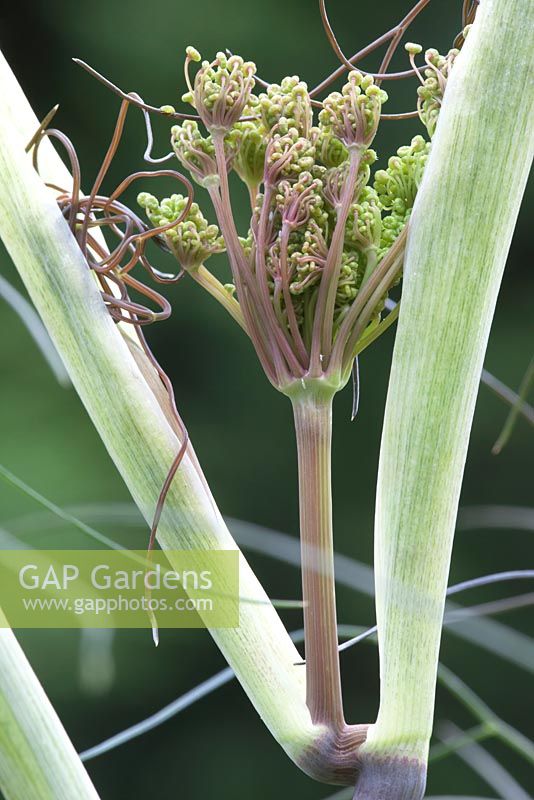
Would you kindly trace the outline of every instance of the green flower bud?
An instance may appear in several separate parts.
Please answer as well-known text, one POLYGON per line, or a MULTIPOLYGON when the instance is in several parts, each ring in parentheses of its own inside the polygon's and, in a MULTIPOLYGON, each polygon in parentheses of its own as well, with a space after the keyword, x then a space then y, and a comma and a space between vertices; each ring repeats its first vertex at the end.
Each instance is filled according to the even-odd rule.
POLYGON ((337 289, 336 300, 336 310, 338 314, 351 304, 357 295, 363 279, 364 273, 364 260, 358 251, 348 249, 344 251, 342 258, 340 276, 337 289))
POLYGON ((421 53, 423 48, 420 44, 409 42, 405 43, 405 51, 409 54, 414 56, 421 53))
POLYGON ((192 46, 188 46, 186 49, 186 54, 188 58, 192 61, 196 62, 200 62, 201 60, 201 56, 198 50, 192 46))
POLYGON ((410 212, 406 216, 402 216, 392 213, 382 218, 382 228, 380 244, 378 252, 378 262, 382 259, 393 245, 409 220, 410 212))

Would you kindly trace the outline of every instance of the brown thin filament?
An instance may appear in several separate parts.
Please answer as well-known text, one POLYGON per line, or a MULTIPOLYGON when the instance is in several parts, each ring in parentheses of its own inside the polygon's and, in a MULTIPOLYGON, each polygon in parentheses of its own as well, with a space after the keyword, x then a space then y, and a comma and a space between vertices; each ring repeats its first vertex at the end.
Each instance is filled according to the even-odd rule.
MULTIPOLYGON (((152 238, 159 244, 161 234, 178 224, 189 212, 193 198, 193 189, 190 180, 175 170, 142 171, 130 174, 109 196, 101 196, 98 192, 119 145, 130 100, 124 98, 109 148, 88 197, 81 197, 81 170, 75 148, 67 136, 60 131, 46 127, 58 108, 49 113, 28 145, 27 150, 33 149, 33 164, 38 172, 38 150, 44 136, 57 139, 65 149, 73 178, 72 190, 68 191, 61 187, 53 186, 59 193, 57 200, 59 206, 77 240, 89 268, 95 272, 101 288, 102 298, 113 320, 133 325, 144 353, 160 379, 168 395, 172 416, 182 439, 179 450, 172 462, 157 500, 148 543, 149 558, 154 545, 158 526, 169 489, 187 449, 189 440, 187 431, 178 412, 171 381, 151 351, 142 330, 145 325, 168 318, 172 309, 166 298, 131 275, 131 270, 139 263, 159 283, 176 282, 183 276, 183 270, 177 275, 164 275, 151 265, 144 252, 146 244, 152 238), (132 182, 140 178, 161 176, 174 177, 185 186, 188 199, 184 210, 178 218, 156 228, 148 228, 139 217, 118 199, 132 182), (110 253, 90 232, 95 228, 106 230, 120 240, 118 246, 110 253), (130 299, 130 288, 160 309, 155 311, 148 306, 130 299), (127 252, 131 256, 125 265, 120 264, 127 252)), ((152 614, 153 629, 155 622, 152 614)))

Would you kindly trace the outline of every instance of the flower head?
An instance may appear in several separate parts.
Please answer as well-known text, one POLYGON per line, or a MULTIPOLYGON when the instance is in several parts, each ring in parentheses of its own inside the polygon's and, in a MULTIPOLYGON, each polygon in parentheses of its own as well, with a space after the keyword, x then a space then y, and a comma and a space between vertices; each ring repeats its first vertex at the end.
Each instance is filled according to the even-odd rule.
MULTIPOLYGON (((199 267, 211 254, 223 252, 225 248, 223 239, 216 225, 209 224, 201 212, 197 203, 192 203, 189 210, 183 219, 163 234, 167 245, 174 254, 183 269, 188 270, 193 270, 199 267)), ((144 192, 139 194, 137 200, 139 205, 144 208, 151 223, 156 227, 167 224, 173 220, 181 218, 187 206, 188 199, 180 194, 174 194, 160 201, 153 195, 144 192)))
POLYGON ((451 49, 446 56, 441 55, 436 49, 428 49, 425 54, 425 60, 428 66, 425 72, 425 79, 423 85, 418 88, 418 109, 420 118, 427 129, 431 138, 434 134, 448 78, 456 58, 459 53, 459 49, 451 49))
POLYGON ((285 178, 298 178, 302 172, 308 171, 315 165, 315 147, 314 142, 300 135, 298 129, 290 126, 290 122, 282 117, 277 126, 276 131, 270 140, 267 148, 265 160, 265 181, 273 185, 279 180, 285 178))
POLYGON ((410 145, 399 148, 396 156, 392 156, 388 162, 388 169, 376 171, 374 184, 382 208, 404 217, 413 206, 416 194, 419 187, 430 150, 430 143, 419 135, 413 138, 410 145))
POLYGON ((281 84, 270 84, 265 93, 259 94, 259 108, 264 127, 267 132, 271 131, 283 118, 287 120, 289 125, 298 130, 300 136, 309 137, 312 121, 312 108, 307 85, 296 76, 291 76, 283 79, 281 84))
MULTIPOLYGON (((235 55, 227 56, 220 51, 212 62, 204 61, 195 76, 194 85, 183 97, 183 101, 191 103, 197 111, 203 123, 209 131, 228 131, 240 118, 248 103, 255 84, 254 77, 256 70, 255 64, 249 61, 245 62, 240 56, 235 55)), ((198 60, 196 50, 194 59, 189 52, 186 64, 191 60, 198 60)))
MULTIPOLYGON (((194 271, 212 253, 227 249, 242 319, 271 381, 284 391, 296 380, 327 375, 339 386, 348 377, 358 338, 369 324, 378 325, 385 295, 376 303, 376 287, 395 280, 400 271, 399 244, 388 261, 388 254, 407 223, 431 145, 419 136, 390 159, 387 169, 376 172, 374 186, 369 185, 371 168, 378 155, 371 148, 387 95, 370 77, 352 70, 340 92, 332 92, 323 102, 316 127, 307 85, 292 75, 257 95, 253 94, 255 67, 238 57, 219 54, 213 63, 203 62, 191 87, 187 66, 201 56, 189 48, 186 62, 186 77, 190 90, 185 99, 196 108, 209 135, 202 134, 197 122, 189 121, 172 128, 172 144, 177 156, 198 183, 208 188, 225 242, 216 226, 208 224, 195 203, 186 216, 163 235, 184 268, 194 271), (231 189, 227 174, 231 167, 248 186, 252 212, 248 235, 239 237, 232 214, 231 189)), ((146 193, 139 198, 154 226, 175 220, 186 209, 186 201, 178 194, 160 202, 146 193)), ((427 90, 435 93, 447 68, 442 58, 430 52, 427 90)), ((214 294, 227 308, 229 299, 220 295, 220 286, 214 294)), ((431 113, 429 98, 419 98, 426 112, 431 113)), ((408 45, 412 58, 420 48, 408 45)))
POLYGON ((233 154, 232 167, 244 183, 251 189, 256 189, 263 180, 267 142, 267 138, 264 132, 261 122, 253 121, 237 122, 228 136, 228 141, 233 154))
POLYGON ((196 121, 186 120, 180 125, 173 126, 171 130, 171 143, 175 154, 197 183, 204 186, 219 182, 215 157, 215 150, 211 136, 203 137, 196 121))
POLYGON ((362 76, 357 70, 349 73, 347 82, 343 87, 341 92, 333 92, 323 101, 323 109, 319 115, 320 126, 325 133, 330 133, 338 138, 345 146, 350 147, 355 145, 364 149, 370 146, 376 133, 380 118, 381 108, 387 99, 387 94, 375 84, 371 76, 362 76))

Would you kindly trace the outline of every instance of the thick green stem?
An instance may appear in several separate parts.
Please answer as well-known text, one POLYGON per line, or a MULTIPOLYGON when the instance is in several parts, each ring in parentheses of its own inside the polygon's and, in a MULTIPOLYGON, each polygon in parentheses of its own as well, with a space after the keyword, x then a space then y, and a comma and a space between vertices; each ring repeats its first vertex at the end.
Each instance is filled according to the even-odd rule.
POLYGON ((1 628, 0 633, 0 787, 6 800, 98 800, 98 796, 58 717, 13 634, 8 628, 1 628))
POLYGON ((427 755, 432 726, 437 665, 444 602, 458 502, 479 381, 500 282, 534 150, 532 55, 534 47, 534 6, 530 0, 483 0, 448 83, 433 146, 411 220, 407 246, 403 293, 384 423, 377 491, 375 567, 381 682, 380 713, 361 752, 364 768, 354 797, 417 800, 422 796, 427 755))
POLYGON ((331 474, 332 400, 330 395, 324 398, 304 393, 293 399, 293 406, 298 452, 301 548, 306 664, 306 699, 313 721, 327 725, 336 731, 344 727, 338 647, 333 549, 331 474))

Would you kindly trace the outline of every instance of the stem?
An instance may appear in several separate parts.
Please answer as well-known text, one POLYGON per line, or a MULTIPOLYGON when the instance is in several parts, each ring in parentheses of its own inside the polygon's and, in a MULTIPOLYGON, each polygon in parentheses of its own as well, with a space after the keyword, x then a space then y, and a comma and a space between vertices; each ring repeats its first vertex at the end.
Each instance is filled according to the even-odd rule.
POLYGON ((290 330, 296 351, 297 355, 303 364, 307 364, 309 357, 300 332, 297 320, 289 283, 288 254, 288 248, 289 238, 291 230, 288 224, 284 223, 281 234, 280 257, 280 267, 283 296, 290 330))
POLYGON ((341 200, 337 209, 337 217, 332 239, 320 284, 314 325, 312 349, 310 363, 315 375, 322 374, 321 355, 329 355, 332 341, 333 322, 338 281, 341 265, 344 237, 348 214, 354 197, 354 190, 362 155, 361 149, 353 145, 350 149, 350 160, 347 178, 342 191, 341 200))
POLYGON ((346 369, 347 364, 354 356, 358 339, 364 331, 368 321, 380 297, 390 286, 401 267, 407 233, 406 226, 399 235, 391 248, 370 277, 360 289, 348 312, 345 316, 337 334, 329 364, 333 370, 346 369), (366 307, 368 316, 363 326, 359 324, 366 307), (356 326, 358 328, 356 337, 354 333, 356 326))
MULTIPOLYGON (((3 626, 0 631, 0 788, 6 800, 89 800, 98 800, 98 796, 83 766, 58 717, 11 630, 3 626)), ((3 619, 0 624, 4 626, 8 623, 3 619)))
POLYGON ((267 323, 272 328, 273 338, 278 344, 279 348, 282 353, 293 376, 304 376, 304 371, 291 347, 289 336, 284 329, 280 327, 273 308, 270 296, 266 260, 267 240, 267 229, 271 212, 271 204, 274 188, 271 183, 266 182, 264 186, 264 193, 258 228, 256 247, 256 277, 267 323))
MULTIPOLYGON (((266 271, 263 279, 256 283, 253 279, 237 235, 232 209, 224 151, 224 134, 216 131, 213 136, 217 165, 220 179, 222 207, 225 228, 221 227, 224 236, 231 240, 227 244, 227 248, 233 247, 246 275, 246 284, 249 288, 254 305, 258 310, 263 306, 264 314, 252 313, 253 318, 262 318, 261 324, 265 327, 267 339, 270 344, 270 353, 274 362, 279 386, 286 385, 292 375, 301 375, 303 371, 286 337, 278 324, 268 291, 266 271)), ((263 247, 258 243, 257 250, 260 258, 264 257, 263 247)), ((264 207, 269 204, 267 188, 264 199, 264 207)))
MULTIPOLYGON (((257 305, 255 301, 255 292, 256 288, 252 279, 252 272, 245 262, 244 254, 240 245, 231 212, 225 203, 218 188, 211 185, 208 190, 227 249, 237 293, 248 333, 267 376, 272 383, 276 386, 278 370, 272 359, 269 334, 265 330, 261 319, 254 315, 252 309, 257 305)), ((226 190, 225 196, 229 195, 226 190)))
POLYGON ((308 393, 302 393, 293 399, 293 405, 298 453, 301 546, 306 664, 306 700, 314 723, 327 724, 331 729, 340 730, 344 724, 341 689, 337 631, 333 546, 331 477, 332 395, 323 397, 308 393))
POLYGON ((243 330, 248 335, 247 327, 239 304, 235 298, 227 291, 223 285, 204 265, 200 265, 198 268, 190 271, 191 277, 215 299, 219 302, 243 330))
POLYGON ((400 303, 397 304, 394 309, 388 313, 388 315, 383 319, 380 322, 370 333, 360 339, 357 345, 355 356, 358 355, 383 334, 398 318, 400 307, 400 303))
POLYGON ((534 89, 531 78, 531 56, 534 45, 534 7, 529 0, 486 0, 479 6, 477 16, 450 76, 432 148, 410 222, 406 253, 403 293, 384 422, 377 490, 375 564, 376 595, 381 681, 380 713, 361 751, 363 770, 354 798, 377 797, 392 773, 396 778, 387 800, 418 800, 422 796, 433 717, 436 677, 444 603, 459 497, 480 375, 499 288, 534 149, 534 89), (505 86, 505 110, 496 114, 493 99, 496 85, 505 86))

